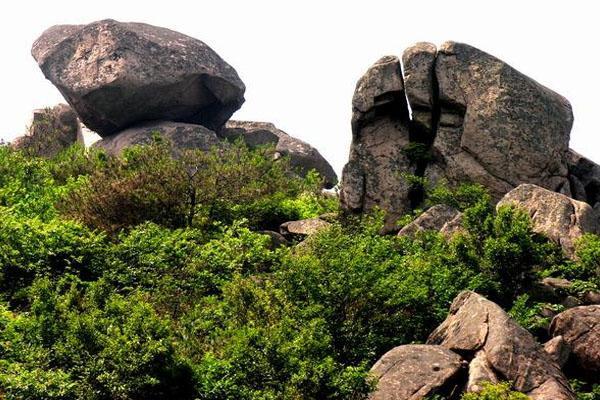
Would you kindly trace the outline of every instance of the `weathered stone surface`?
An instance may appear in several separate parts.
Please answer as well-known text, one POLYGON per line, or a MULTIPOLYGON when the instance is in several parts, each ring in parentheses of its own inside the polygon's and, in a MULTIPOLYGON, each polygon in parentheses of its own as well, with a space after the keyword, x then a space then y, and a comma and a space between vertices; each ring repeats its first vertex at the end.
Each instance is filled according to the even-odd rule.
POLYGON ((410 210, 410 196, 411 186, 404 174, 414 174, 416 168, 410 161, 406 151, 410 143, 409 134, 409 117, 402 79, 400 61, 397 57, 387 56, 377 61, 358 81, 352 102, 353 106, 352 128, 353 136, 348 164, 343 171, 340 199, 345 210, 352 212, 363 212, 379 207, 386 212, 384 231, 395 231, 395 221, 410 210))
POLYGON ((311 145, 289 135, 283 131, 277 128, 271 123, 247 121, 228 121, 224 127, 217 132, 219 136, 230 141, 241 139, 250 147, 254 147, 262 145, 275 144, 277 152, 290 158, 290 164, 304 174, 313 169, 317 171, 324 180, 325 188, 332 188, 337 182, 337 176, 332 167, 324 157, 311 145))
POLYGON ((433 116, 434 101, 435 101, 438 93, 434 93, 434 71, 437 49, 435 45, 427 42, 419 42, 404 51, 402 57, 403 76, 406 95, 412 111, 412 119, 423 131, 429 135, 433 134, 434 123, 433 116))
POLYGON ((563 337, 559 335, 551 339, 544 344, 544 349, 547 353, 551 355, 555 362, 562 368, 567 361, 571 352, 569 345, 564 341, 563 337))
POLYGON ((418 400, 437 393, 451 393, 456 390, 460 382, 460 378, 465 366, 460 356, 440 346, 426 345, 403 345, 392 349, 380 358, 372 368, 371 372, 378 380, 377 388, 370 396, 370 400, 418 400))
POLYGON ((220 128, 243 103, 245 87, 234 69, 209 47, 201 41, 168 29, 140 23, 123 23, 112 20, 103 20, 86 25, 59 25, 46 30, 33 45, 32 53, 46 77, 57 87, 85 125, 102 136, 108 136, 139 122, 149 120, 170 120, 200 124, 212 129, 220 128))
POLYGON ((554 361, 535 340, 531 334, 516 323, 496 304, 473 292, 465 291, 458 295, 452 303, 448 317, 430 336, 427 343, 440 345, 465 356, 476 356, 480 363, 486 362, 499 380, 508 380, 516 390, 526 393, 534 400, 573 400, 575 397, 558 365, 554 361), (478 353, 484 351, 484 355, 478 353))
POLYGON ((446 41, 439 49, 435 67, 439 90, 440 122, 433 146, 434 162, 427 167, 426 175, 432 182, 445 181, 452 185, 468 181, 479 183, 488 188, 496 200, 511 189, 522 183, 533 183, 551 190, 570 193, 567 175, 567 156, 569 135, 573 120, 571 106, 566 99, 527 77, 497 58, 465 44, 446 41))
POLYGON ((534 231, 545 235, 561 246, 567 255, 573 256, 575 248, 574 244, 575 240, 587 232, 594 233, 600 232, 600 222, 595 211, 586 203, 572 199, 562 194, 550 191, 532 184, 522 184, 505 195, 497 205, 499 207, 506 205, 513 205, 527 211, 531 217, 534 231))
POLYGON ((316 233, 321 230, 330 226, 331 224, 318 218, 309 219, 294 221, 289 221, 281 224, 280 229, 280 233, 285 236, 307 236, 316 233))
POLYGON ((571 185, 573 198, 586 202, 595 208, 600 202, 600 165, 597 164, 572 150, 569 149, 568 156, 569 180, 571 185))
POLYGON ((474 357, 469 364, 469 373, 466 389, 467 392, 478 392, 482 390, 484 383, 499 383, 499 380, 488 361, 486 352, 482 350, 476 353, 474 357))
POLYGON ((556 336, 562 336, 563 340, 570 346, 572 353, 571 357, 581 373, 589 377, 597 380, 600 373, 600 305, 591 305, 572 308, 557 315, 552 321, 550 328, 551 335, 556 336))
POLYGON ((432 207, 427 210, 413 221, 404 227, 399 231, 398 236, 412 236, 420 232, 428 230, 440 231, 449 223, 453 221, 460 213, 459 211, 447 205, 440 204, 432 207))
POLYGON ((111 136, 106 137, 95 143, 93 146, 102 148, 110 154, 119 155, 126 148, 133 145, 142 145, 151 143, 155 134, 159 134, 163 138, 169 141, 173 148, 175 154, 182 150, 191 150, 196 149, 205 150, 209 150, 213 147, 218 147, 221 143, 216 134, 207 128, 201 125, 167 121, 156 121, 141 124, 130 128, 111 136))
POLYGON ((32 155, 44 157, 53 157, 61 151, 77 142, 82 142, 80 124, 76 114, 68 105, 63 104, 59 104, 51 108, 34 110, 32 122, 26 134, 14 140, 12 144, 13 148, 22 150, 32 155))

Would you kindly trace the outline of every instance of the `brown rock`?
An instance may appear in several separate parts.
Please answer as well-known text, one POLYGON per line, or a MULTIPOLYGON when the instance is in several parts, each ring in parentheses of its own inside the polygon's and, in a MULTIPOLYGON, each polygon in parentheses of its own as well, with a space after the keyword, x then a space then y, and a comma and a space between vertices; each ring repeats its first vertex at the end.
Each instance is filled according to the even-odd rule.
POLYGON ((378 207, 386 212, 384 231, 396 231, 395 223, 398 218, 410 211, 410 197, 411 186, 404 174, 414 174, 415 169, 406 153, 409 143, 409 115, 405 96, 399 58, 391 56, 386 56, 377 61, 358 81, 352 102, 353 106, 352 128, 353 134, 349 160, 343 171, 340 198, 343 209, 352 212, 366 212, 378 207))
POLYGON ((380 358, 372 368, 371 372, 378 380, 377 389, 370 395, 370 400, 415 400, 424 399, 429 396, 438 393, 450 393, 458 391, 458 386, 460 382, 460 377, 464 369, 464 363, 460 356, 440 346, 424 345, 403 345, 392 349, 380 358))
POLYGON ((552 321, 550 328, 550 334, 554 336, 562 336, 565 342, 570 346, 572 353, 572 358, 581 373, 593 379, 597 379, 600 373, 600 305, 591 305, 572 308, 557 315, 552 321))
POLYGON ((574 242, 586 232, 595 233, 600 232, 600 220, 589 204, 574 200, 564 195, 530 184, 523 184, 506 194, 498 204, 497 207, 512 205, 523 209, 528 212, 531 217, 534 231, 543 234, 561 246, 568 256, 573 257, 575 250, 574 242))
POLYGON ((433 112, 435 96, 438 94, 434 92, 434 71, 437 49, 435 45, 425 42, 419 42, 404 51, 402 57, 403 76, 407 99, 412 111, 412 121, 418 125, 422 130, 430 136, 433 134, 433 112))
POLYGON ((517 71, 500 60, 466 44, 447 42, 439 48, 435 69, 439 90, 440 122, 433 146, 434 162, 428 166, 426 174, 432 182, 445 181, 452 185, 469 181, 479 183, 487 187, 496 200, 511 189, 522 183, 533 183, 551 190, 569 192, 567 174, 567 156, 569 135, 573 120, 571 106, 567 100, 517 71))
POLYGON ((314 234, 321 230, 326 228, 330 226, 331 224, 318 218, 309 219, 294 221, 289 221, 281 224, 280 229, 280 233, 285 236, 306 236, 314 234))
POLYGON ((327 189, 333 187, 337 182, 337 175, 327 160, 311 145, 289 135, 283 131, 275 127, 272 123, 245 121, 228 121, 224 127, 218 131, 218 135, 222 138, 232 141, 239 139, 243 140, 249 147, 255 147, 261 145, 274 144, 278 153, 289 157, 291 165, 305 175, 311 170, 315 169, 324 180, 324 185, 327 189))
POLYGON ((468 392, 478 392, 482 390, 484 383, 499 383, 499 380, 492 368, 487 359, 487 354, 483 350, 476 353, 474 357, 469 364, 469 375, 466 390, 468 392))
MULTIPOLYGON (((420 232, 429 230, 440 231, 456 218, 460 213, 459 211, 447 205, 440 204, 432 207, 427 210, 413 221, 404 227, 399 231, 398 236, 412 236, 420 232)), ((449 232, 451 228, 447 227, 445 232, 449 232)))
POLYGON ((77 142, 83 143, 80 132, 81 132, 80 124, 76 114, 68 105, 60 104, 50 108, 40 109, 33 111, 33 119, 27 134, 16 139, 12 144, 13 148, 22 150, 31 155, 51 158, 70 146, 77 142))
POLYGON ((481 363, 485 361, 500 380, 508 380, 516 390, 527 394, 534 400, 549 400, 576 399, 559 367, 535 340, 531 334, 516 323, 496 304, 473 292, 465 291, 458 295, 452 303, 448 318, 429 336, 428 344, 438 344, 462 355, 474 355, 482 351, 486 353, 478 355, 481 363))
POLYGON ((555 362, 562 368, 567 361, 570 355, 571 351, 569 345, 564 341, 563 337, 559 335, 551 339, 544 344, 544 349, 547 353, 551 355, 555 362))
POLYGON ((127 129, 114 135, 106 137, 92 145, 106 150, 109 154, 118 155, 126 148, 135 145, 146 145, 152 143, 154 135, 158 135, 171 143, 175 154, 183 150, 209 150, 213 147, 218 147, 221 143, 214 132, 201 125, 190 124, 178 122, 166 121, 155 121, 138 125, 127 129))
POLYGON ((57 87, 85 125, 102 136, 108 136, 137 123, 148 120, 169 120, 199 124, 214 129, 220 128, 243 103, 245 87, 234 69, 223 60, 209 47, 197 39, 163 28, 141 23, 123 23, 112 20, 104 20, 85 25, 59 25, 46 30, 33 44, 32 53, 46 77, 57 87))

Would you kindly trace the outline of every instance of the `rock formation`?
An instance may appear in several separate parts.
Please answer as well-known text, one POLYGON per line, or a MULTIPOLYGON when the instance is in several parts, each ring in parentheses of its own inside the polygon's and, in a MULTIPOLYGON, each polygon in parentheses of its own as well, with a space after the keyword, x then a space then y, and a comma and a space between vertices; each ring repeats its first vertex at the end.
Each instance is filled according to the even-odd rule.
POLYGON ((588 377, 600 382, 598 378, 600 375, 600 305, 592 305, 572 308, 557 315, 552 321, 550 328, 550 333, 555 337, 561 337, 571 350, 571 357, 575 365, 580 372, 588 377))
POLYGON ((473 390, 483 381, 495 382, 509 380, 515 389, 528 395, 534 400, 570 400, 575 399, 567 380, 554 360, 533 337, 530 333, 515 322, 496 304, 473 292, 464 291, 455 298, 450 308, 449 316, 430 336, 427 343, 440 345, 459 354, 472 361, 469 367, 469 377, 468 386, 473 390))
POLYGON ((358 81, 352 103, 352 142, 349 159, 343 171, 341 193, 342 207, 349 212, 360 213, 379 207, 386 212, 386 231, 394 230, 397 218, 419 205, 423 194, 406 179, 412 175, 425 179, 428 185, 444 184, 453 186, 466 182, 481 184, 488 189, 495 201, 522 183, 529 183, 582 200, 593 206, 600 202, 600 166, 569 150, 568 145, 573 116, 569 102, 563 97, 524 75, 499 59, 466 44, 446 42, 438 49, 431 43, 417 43, 404 51, 401 68, 398 58, 389 55, 376 62, 358 81))
POLYGON ((210 129, 219 129, 243 103, 245 87, 234 69, 209 47, 201 41, 167 29, 140 23, 123 23, 112 20, 104 20, 85 25, 59 25, 46 30, 33 44, 32 53, 46 77, 57 87, 85 125, 102 136, 108 136, 141 121, 158 119, 201 124, 210 129))
POLYGON ((267 144, 275 144, 277 152, 290 158, 291 165, 303 175, 311 170, 315 169, 324 180, 324 184, 326 188, 332 188, 337 182, 337 176, 332 167, 324 157, 311 145, 289 135, 283 131, 275 127, 272 123, 247 121, 236 121, 230 120, 218 133, 219 136, 230 141, 241 139, 250 147, 254 147, 267 144))
POLYGON ((383 355, 371 369, 372 375, 378 379, 377 388, 370 396, 370 400, 417 400, 424 399, 433 394, 453 394, 460 391, 462 376, 465 371, 466 362, 457 354, 440 346, 428 345, 403 345, 395 348, 383 355))
POLYGON ((505 195, 497 205, 497 207, 512 205, 524 209, 530 215, 534 231, 543 234, 562 247, 566 254, 573 257, 575 250, 575 241, 585 233, 600 233, 600 219, 598 215, 589 204, 572 199, 562 194, 550 191, 532 184, 522 184, 505 195))
POLYGON ((60 104, 50 108, 34 110, 32 122, 26 134, 14 140, 12 146, 17 149, 20 149, 32 155, 44 157, 53 157, 62 150, 77 142, 83 143, 79 121, 75 112, 68 105, 60 104))

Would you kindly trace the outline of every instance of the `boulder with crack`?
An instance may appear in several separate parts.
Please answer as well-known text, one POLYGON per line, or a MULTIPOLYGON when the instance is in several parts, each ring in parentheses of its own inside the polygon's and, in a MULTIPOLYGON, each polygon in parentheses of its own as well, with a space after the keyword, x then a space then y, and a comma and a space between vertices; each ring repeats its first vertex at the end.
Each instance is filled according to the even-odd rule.
POLYGON ((505 195, 496 206, 512 205, 527 211, 531 218, 534 231, 545 235, 553 241, 560 245, 568 256, 573 257, 575 252, 575 241, 585 233, 600 233, 600 220, 598 214, 586 203, 572 199, 562 194, 545 189, 532 184, 522 184, 505 195))
POLYGON ((460 391, 466 364, 459 355, 440 346, 415 344, 398 346, 385 354, 371 367, 371 374, 378 379, 377 387, 368 399, 372 400, 420 400, 435 394, 454 395, 460 391))
POLYGON ((466 291, 461 293, 454 299, 447 318, 429 337, 427 343, 440 345, 459 354, 475 363, 470 369, 469 383, 471 390, 476 390, 481 381, 509 381, 515 390, 525 393, 534 400, 574 400, 575 396, 570 388, 567 380, 554 360, 533 337, 530 333, 515 322, 498 305, 471 291, 466 291))
POLYGON ((113 20, 103 20, 84 25, 60 25, 49 28, 33 44, 32 53, 44 74, 58 89, 86 126, 102 136, 108 136, 137 123, 149 120, 168 120, 199 124, 213 130, 220 128, 243 103, 245 87, 235 70, 207 45, 201 41, 168 29, 141 23, 124 23, 113 20))

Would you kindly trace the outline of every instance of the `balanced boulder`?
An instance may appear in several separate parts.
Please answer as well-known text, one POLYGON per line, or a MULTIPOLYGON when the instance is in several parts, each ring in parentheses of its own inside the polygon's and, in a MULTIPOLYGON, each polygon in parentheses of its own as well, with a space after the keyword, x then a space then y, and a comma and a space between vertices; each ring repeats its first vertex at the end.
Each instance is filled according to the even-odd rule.
POLYGON ((600 305, 591 305, 589 306, 582 306, 569 309, 557 315, 552 321, 550 327, 550 332, 553 336, 557 337, 561 336, 564 341, 571 349, 571 357, 579 371, 588 377, 595 378, 596 382, 600 382, 600 305))
POLYGON ((80 124, 76 114, 68 105, 60 104, 50 108, 34 110, 32 122, 26 134, 14 140, 12 144, 13 148, 20 149, 31 155, 46 157, 53 157, 61 151, 66 148, 77 142, 83 143, 80 124))
POLYGON ((32 53, 46 77, 54 84, 77 113, 85 125, 102 136, 112 135, 134 124, 148 120, 169 120, 203 125, 210 129, 219 129, 243 103, 245 87, 234 69, 209 47, 201 41, 171 30, 142 23, 123 23, 112 20, 104 20, 85 25, 59 25, 46 30, 33 44, 32 53))
POLYGON ((552 356, 545 352, 528 331, 521 327, 514 321, 496 304, 473 292, 466 291, 459 294, 452 303, 448 317, 430 336, 427 343, 440 345, 478 363, 470 369, 469 383, 474 390, 482 380, 493 381, 509 380, 515 390, 525 393, 534 400, 572 400, 576 397, 571 390, 566 378, 552 356))
POLYGON ((457 354, 440 346, 415 344, 398 346, 385 354, 377 361, 371 369, 371 374, 378 379, 377 388, 370 396, 370 400, 420 400, 435 394, 453 395, 460 391, 462 376, 465 371, 466 362, 457 354))
POLYGON ((289 157, 291 166, 304 175, 311 170, 316 170, 323 179, 325 188, 332 188, 337 182, 337 175, 327 160, 313 147, 307 143, 291 136, 274 126, 274 124, 266 122, 238 121, 227 121, 225 126, 217 132, 220 137, 229 141, 241 140, 250 147, 254 147, 271 144, 275 146, 276 151, 281 155, 289 157))
POLYGON ((169 142, 175 155, 179 154, 183 150, 192 150, 197 149, 207 151, 214 147, 220 146, 221 142, 215 133, 202 125, 191 124, 168 121, 158 121, 154 122, 149 122, 134 126, 116 134, 104 138, 96 142, 93 146, 101 148, 113 155, 120 155, 125 148, 135 145, 146 145, 159 138, 169 142))
POLYGON ((585 233, 600 233, 600 221, 596 212, 586 203, 572 199, 562 194, 545 189, 532 184, 522 184, 505 195, 497 205, 497 207, 512 205, 527 211, 531 218, 534 231, 545 235, 563 248, 566 254, 572 257, 575 251, 575 241, 585 233))

